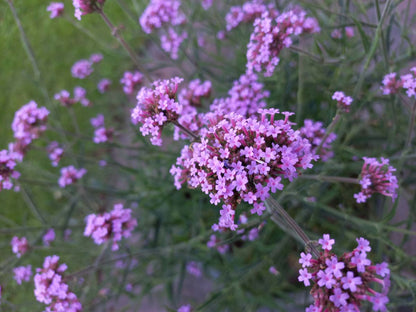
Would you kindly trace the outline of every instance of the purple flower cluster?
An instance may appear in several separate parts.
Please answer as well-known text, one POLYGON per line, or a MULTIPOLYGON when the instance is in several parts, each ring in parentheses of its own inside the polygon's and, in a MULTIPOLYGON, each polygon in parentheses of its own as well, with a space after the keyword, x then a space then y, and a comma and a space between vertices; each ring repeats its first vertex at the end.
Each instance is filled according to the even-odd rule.
POLYGON ((153 88, 142 87, 137 96, 138 101, 136 107, 132 110, 131 117, 133 124, 141 123, 140 132, 145 136, 151 134, 151 139, 150 140, 152 144, 160 146, 162 144, 161 133, 164 125, 170 122, 177 121, 182 111, 182 106, 175 99, 179 84, 184 80, 180 78, 176 77, 168 80, 160 80, 153 82, 153 88))
POLYGON ((182 31, 182 33, 180 34, 176 32, 174 28, 170 27, 169 27, 166 33, 161 35, 160 37, 161 41, 161 47, 165 52, 170 53, 170 57, 175 60, 179 58, 178 57, 179 48, 182 43, 186 38, 187 40, 188 35, 186 31, 182 31))
POLYGON ((54 99, 61 103, 64 107, 69 107, 75 104, 75 103, 79 103, 84 106, 90 106, 91 104, 90 100, 87 99, 86 96, 87 93, 85 89, 79 86, 78 86, 74 88, 74 96, 72 99, 70 93, 66 90, 62 90, 58 93, 54 95, 54 99))
POLYGON ((91 119, 91 125, 95 128, 93 141, 97 144, 109 141, 112 139, 114 132, 115 131, 111 128, 105 128, 104 121, 104 117, 101 113, 96 117, 91 119))
POLYGON ((42 239, 43 241, 44 246, 50 246, 50 243, 55 240, 55 231, 51 228, 52 229, 48 229, 48 230, 44 235, 42 239))
POLYGON ((83 175, 87 172, 85 168, 77 169, 72 165, 70 166, 61 168, 61 176, 58 181, 58 183, 61 188, 65 188, 65 187, 74 183, 81 179, 83 175))
POLYGON ((72 0, 75 11, 74 16, 79 20, 81 20, 81 16, 84 15, 88 14, 101 10, 104 4, 105 0, 72 0))
POLYGON ((185 304, 187 305, 183 305, 176 311, 179 312, 192 312, 192 306, 189 304, 185 304))
POLYGON ((320 30, 317 20, 310 17, 306 17, 306 12, 300 9, 294 9, 276 16, 274 16, 275 13, 266 11, 258 18, 254 22, 255 31, 251 34, 250 41, 247 47, 247 68, 250 72, 255 71, 260 72, 265 70, 264 76, 271 76, 275 68, 279 62, 279 56, 280 52, 284 47, 289 48, 292 44, 291 36, 298 36, 304 33, 312 33, 319 32, 320 30))
POLYGON ((255 19, 259 17, 265 12, 270 11, 272 15, 277 15, 277 11, 275 9, 273 4, 265 5, 262 0, 254 0, 245 2, 242 6, 235 6, 231 7, 225 18, 226 22, 226 30, 230 31, 235 28, 241 23, 252 23, 255 19))
POLYGON ((187 263, 186 268, 187 272, 192 275, 196 277, 201 277, 202 274, 201 269, 201 264, 194 261, 190 261, 192 262, 187 263))
MULTIPOLYGON (((342 29, 334 29, 331 34, 331 37, 335 39, 341 39, 343 36, 342 29)), ((349 27, 345 27, 345 34, 347 38, 351 38, 354 37, 354 29, 355 28, 347 26, 349 27)))
POLYGON ((202 6, 204 10, 208 10, 212 5, 213 4, 213 0, 202 0, 201 3, 202 6))
POLYGON ((49 159, 51 160, 52 164, 52 166, 56 167, 61 159, 64 153, 64 151, 59 145, 56 141, 54 141, 50 143, 47 148, 47 151, 49 155, 49 159))
POLYGON ((139 21, 142 28, 144 32, 148 34, 152 33, 154 29, 159 29, 166 25, 178 25, 182 24, 186 22, 186 18, 184 14, 179 11, 181 2, 177 0, 151 0, 149 4, 141 16, 139 21))
POLYGON ((362 189, 358 194, 354 194, 354 198, 356 199, 357 203, 361 203, 366 202, 367 199, 370 198, 373 193, 379 193, 385 196, 392 197, 393 201, 397 196, 398 181, 396 177, 393 173, 397 170, 389 165, 389 159, 381 158, 379 162, 376 158, 371 158, 363 157, 364 162, 360 176, 361 176, 360 183, 362 189))
POLYGON ((348 113, 350 109, 351 104, 353 101, 352 97, 348 96, 345 95, 344 92, 341 91, 337 91, 333 94, 332 99, 337 101, 337 103, 338 109, 342 111, 343 112, 348 113))
POLYGON ((385 306, 389 300, 387 296, 390 284, 390 271, 386 262, 374 265, 371 265, 371 261, 367 258, 367 252, 372 251, 369 242, 363 238, 356 239, 358 246, 351 252, 344 253, 339 259, 331 250, 335 240, 330 238, 329 234, 324 234, 322 239, 318 240, 323 250, 318 259, 313 259, 310 253, 306 254, 302 252, 299 261, 303 268, 299 270, 299 275, 298 280, 306 286, 310 286, 312 280, 313 284, 311 294, 314 298, 314 302, 310 307, 306 308, 306 312, 318 312, 322 311, 345 312, 359 312, 362 300, 372 302, 374 311, 387 311, 385 306), (382 290, 380 293, 371 288, 376 282, 382 286, 382 290))
POLYGON ((101 80, 100 80, 98 84, 97 83, 97 88, 100 93, 105 93, 110 88, 111 84, 111 80, 105 78, 101 80))
POLYGON ((27 237, 18 238, 20 237, 14 236, 11 241, 12 250, 15 255, 16 253, 17 258, 19 258, 29 250, 29 244, 26 238, 27 237))
POLYGON ((131 233, 137 224, 137 222, 131 215, 131 209, 124 209, 123 204, 115 204, 113 211, 98 215, 94 214, 91 214, 86 217, 86 227, 84 232, 84 236, 91 236, 95 243, 99 245, 111 239, 112 241, 112 251, 119 249, 118 243, 124 237, 126 238, 131 236, 131 233))
POLYGON ((31 265, 26 265, 28 266, 22 266, 14 268, 13 270, 14 276, 15 281, 16 279, 17 284, 21 285, 22 281, 29 282, 32 275, 32 270, 31 265))
MULTIPOLYGON (((15 114, 14 119, 12 123, 12 128, 16 142, 14 148, 19 147, 19 151, 22 151, 22 155, 33 139, 39 138, 40 134, 46 130, 46 126, 47 118, 50 112, 44 107, 38 108, 37 104, 33 101, 31 101, 19 109, 15 114)), ((19 152, 16 149, 15 152, 19 152)))
POLYGON ((170 170, 175 179, 175 186, 179 189, 185 181, 192 188, 200 187, 202 191, 210 196, 212 204, 217 205, 222 199, 223 204, 218 225, 213 226, 214 230, 229 228, 234 231, 238 226, 234 223, 235 208, 242 200, 254 206, 250 213, 261 215, 265 208, 263 201, 269 197, 269 193, 283 190, 282 177, 291 180, 296 177, 299 167, 304 169, 312 167, 311 161, 317 158, 311 153, 309 141, 301 138, 299 132, 292 129, 292 124, 288 119, 293 113, 283 112, 284 120, 277 120, 275 115, 280 112, 276 109, 261 109, 258 116, 252 116, 247 119, 240 115, 232 113, 210 120, 210 124, 202 136, 201 141, 184 147, 180 156, 170 170))
POLYGON ((405 90, 408 97, 412 97, 412 96, 416 98, 416 67, 412 67, 409 74, 402 75, 398 81, 397 78, 397 74, 393 72, 388 74, 384 76, 382 83, 383 85, 381 89, 384 95, 393 94, 397 94, 402 87, 405 90))
POLYGON ((36 268, 37 273, 34 277, 35 288, 34 292, 36 300, 49 306, 44 311, 55 312, 77 312, 82 311, 82 306, 74 293, 69 290, 69 286, 65 283, 62 274, 67 268, 66 264, 58 264, 59 256, 53 255, 45 258, 43 268, 36 268))
POLYGON ((64 4, 60 2, 51 2, 47 8, 47 12, 48 10, 50 13, 50 18, 53 19, 59 17, 63 15, 64 8, 64 4))
POLYGON ((142 81, 143 80, 143 76, 140 72, 136 71, 134 73, 126 71, 123 76, 124 77, 120 79, 120 82, 123 86, 123 90, 127 95, 133 94, 135 86, 139 85, 142 81))
MULTIPOLYGON (((309 119, 304 119, 304 126, 299 129, 301 137, 306 138, 311 144, 313 153, 316 153, 318 147, 319 147, 326 132, 322 122, 315 122, 309 119)), ((337 137, 335 133, 330 133, 326 140, 322 146, 318 155, 322 161, 326 161, 332 157, 333 155, 331 144, 337 137)))
POLYGON ((6 150, 1 150, 0 153, 0 191, 4 189, 10 189, 13 187, 13 183, 12 179, 17 179, 20 177, 20 173, 15 170, 16 162, 21 161, 22 156, 18 153, 12 151, 6 150))
POLYGON ((209 241, 207 243, 207 247, 210 248, 216 248, 219 253, 221 254, 225 254, 230 248, 228 244, 221 244, 219 238, 214 234, 213 233, 210 237, 209 241))
POLYGON ((92 64, 93 64, 90 60, 82 59, 74 63, 74 64, 71 69, 72 76, 75 78, 84 79, 90 75, 92 74, 93 70, 92 64))

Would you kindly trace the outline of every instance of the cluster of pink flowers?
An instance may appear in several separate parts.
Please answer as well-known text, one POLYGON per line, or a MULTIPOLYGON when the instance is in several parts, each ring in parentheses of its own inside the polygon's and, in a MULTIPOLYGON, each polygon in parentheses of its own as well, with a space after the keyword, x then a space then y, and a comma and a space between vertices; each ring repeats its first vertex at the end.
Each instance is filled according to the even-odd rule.
POLYGON ((29 250, 29 244, 26 238, 27 237, 18 238, 20 237, 14 236, 11 241, 12 250, 15 255, 16 253, 17 258, 19 258, 29 250))
POLYGON ((94 214, 91 214, 86 217, 86 227, 84 232, 84 236, 91 236, 95 243, 99 245, 111 239, 112 241, 112 250, 119 250, 118 242, 124 237, 126 238, 131 236, 131 233, 137 224, 137 222, 131 215, 131 209, 124 209, 123 204, 115 204, 113 211, 98 215, 94 214))
POLYGON ((245 2, 242 6, 235 6, 231 7, 225 18, 226 22, 226 30, 230 31, 235 28, 241 23, 251 23, 257 18, 261 16, 264 12, 269 11, 273 12, 272 15, 276 15, 277 13, 275 9, 273 4, 265 5, 262 0, 253 0, 245 2))
POLYGON ((208 10, 212 5, 213 4, 213 0, 202 0, 201 3, 201 4, 204 9, 204 10, 208 10))
POLYGON ((337 101, 337 103, 338 109, 339 109, 343 112, 348 113, 350 109, 351 104, 353 101, 352 97, 348 96, 345 95, 344 92, 340 91, 337 91, 333 94, 332 99, 337 101))
POLYGON ((312 33, 319 32, 320 30, 317 20, 310 17, 306 17, 306 12, 300 9, 294 9, 276 16, 274 16, 275 13, 266 11, 258 18, 254 22, 255 31, 251 34, 250 41, 247 47, 247 68, 250 72, 254 70, 260 72, 265 70, 264 76, 271 76, 275 68, 279 62, 279 56, 280 52, 284 47, 289 48, 292 44, 291 35, 299 36, 304 33, 312 33))
POLYGON ((70 166, 61 168, 61 176, 58 181, 59 187, 63 188, 76 182, 80 179, 81 179, 83 175, 87 172, 85 168, 77 169, 72 165, 70 166))
POLYGON ((397 196, 398 181, 396 177, 393 173, 397 170, 389 165, 389 159, 381 158, 379 162, 376 158, 370 158, 364 157, 364 162, 360 176, 361 176, 360 182, 362 189, 358 194, 354 194, 354 198, 356 199, 357 203, 362 203, 366 201, 374 193, 379 193, 385 196, 392 197, 393 201, 397 196))
MULTIPOLYGON (((261 231, 265 224, 265 222, 261 222, 259 226, 251 228, 248 232, 249 233, 244 233, 247 231, 244 229, 239 230, 238 229, 237 234, 241 235, 241 240, 246 241, 252 241, 256 240, 259 236, 260 231, 261 231)), ((245 213, 241 213, 239 217, 239 224, 247 224, 248 220, 248 219, 245 213)))
POLYGON ((17 284, 21 285, 22 281, 29 282, 32 275, 32 270, 31 265, 26 265, 28 266, 22 266, 14 268, 13 270, 14 276, 15 281, 16 279, 17 284))
POLYGON ((61 159, 64 153, 64 150, 59 146, 58 142, 54 141, 50 143, 47 148, 47 151, 49 155, 49 159, 51 160, 52 164, 52 166, 56 167, 61 159))
POLYGON ((39 138, 40 134, 46 130, 46 126, 47 118, 50 112, 44 107, 38 108, 37 103, 33 101, 31 101, 19 109, 15 114, 14 119, 12 123, 12 128, 17 145, 20 149, 24 150, 31 143, 33 139, 39 138))
POLYGON ((6 150, 1 150, 0 153, 0 191, 4 189, 10 189, 13 187, 13 183, 12 179, 17 179, 20 177, 20 173, 15 170, 16 162, 21 160, 22 156, 18 153, 12 151, 6 150))
POLYGON ((74 16, 79 20, 81 20, 81 16, 84 15, 88 14, 101 10, 104 4, 105 0, 72 0, 75 11, 74 16))
POLYGON ((35 288, 34 293, 37 301, 48 305, 45 311, 64 312, 77 312, 82 311, 82 306, 74 293, 69 290, 69 286, 65 283, 62 274, 67 268, 66 264, 58 264, 59 256, 53 255, 45 258, 43 268, 36 268, 37 273, 34 277, 35 288))
POLYGON ((47 12, 48 10, 50 13, 50 18, 53 19, 59 17, 63 15, 64 8, 64 4, 60 2, 51 2, 47 8, 47 12))
MULTIPOLYGON (((331 37, 335 39, 341 39, 343 36, 342 29, 334 29, 331 34, 331 37)), ((354 28, 349 26, 348 26, 344 28, 346 37, 349 38, 355 37, 354 36, 354 28)))
POLYGON ((92 63, 90 60, 82 59, 74 63, 74 64, 71 69, 72 76, 75 78, 84 79, 90 75, 92 74, 93 70, 92 63))
POLYGON ((192 262, 187 263, 186 268, 187 272, 192 275, 196 277, 200 277, 202 275, 201 268, 201 264, 194 261, 190 261, 192 262))
POLYGON ((189 304, 185 304, 187 305, 183 305, 176 311, 179 312, 192 312, 192 306, 189 304))
POLYGON ((79 103, 84 106, 89 106, 91 105, 91 101, 85 97, 87 93, 85 89, 79 86, 78 86, 74 88, 74 96, 72 99, 70 93, 66 90, 62 90, 58 93, 54 95, 54 99, 61 103, 64 107, 69 107, 75 104, 75 103, 79 103))
POLYGON ((44 235, 42 239, 43 241, 44 246, 50 246, 50 243, 55 240, 55 232, 53 228, 49 229, 48 230, 44 235))
POLYGON ((292 130, 292 124, 288 119, 293 113, 283 112, 284 120, 276 120, 276 116, 280 111, 276 109, 259 109, 259 116, 252 116, 247 119, 240 115, 232 113, 210 120, 210 124, 204 133, 200 142, 195 142, 190 146, 186 145, 183 149, 180 156, 170 170, 175 179, 175 186, 179 189, 185 181, 192 188, 200 187, 202 191, 210 196, 210 203, 217 205, 222 200, 224 204, 220 212, 221 216, 218 225, 213 226, 214 230, 229 228, 234 231, 238 226, 234 223, 235 208, 242 201, 253 205, 252 214, 256 213, 261 215, 265 208, 263 201, 273 192, 283 189, 282 177, 291 180, 297 176, 298 167, 304 169, 312 167, 311 161, 317 158, 311 153, 309 140, 301 138, 298 131, 292 130))
POLYGON ((100 93, 105 93, 110 88, 111 84, 111 80, 105 78, 101 80, 100 80, 98 84, 97 83, 97 88, 100 93))
POLYGON ((166 25, 178 25, 182 24, 186 22, 186 18, 184 14, 179 10, 180 8, 181 2, 177 0, 151 0, 149 4, 141 16, 139 21, 143 31, 149 34, 153 32, 153 30, 161 28, 166 25))
POLYGON ((133 94, 134 90, 135 87, 140 84, 143 80, 143 76, 140 72, 136 71, 134 73, 126 71, 120 81, 120 82, 123 86, 123 91, 127 94, 133 94))
POLYGON ((408 97, 412 97, 412 96, 416 98, 416 67, 412 67, 409 74, 402 75, 398 81, 397 74, 393 72, 386 75, 383 79, 382 83, 383 85, 381 89, 385 95, 398 93, 401 88, 405 90, 408 97))
POLYGON ((172 59, 178 59, 178 52, 180 44, 187 38, 187 33, 183 31, 181 35, 172 27, 186 23, 186 17, 180 10, 181 1, 175 0, 152 0, 141 16, 139 21, 143 31, 149 34, 156 29, 165 28, 165 32, 160 36, 162 49, 169 53, 172 59))
MULTIPOLYGON (((302 137, 307 139, 311 144, 313 153, 316 153, 318 147, 319 147, 326 132, 322 122, 315 122, 309 119, 304 119, 304 126, 299 129, 300 133, 302 137)), ((335 133, 330 133, 326 140, 322 146, 318 155, 322 161, 326 161, 332 157, 333 155, 331 144, 337 137, 335 133)))
POLYGON ((210 237, 209 241, 207 243, 207 247, 210 248, 216 248, 219 253, 221 254, 225 254, 230 248, 228 244, 222 244, 219 238, 214 234, 213 233, 210 237))
POLYGON ((112 139, 114 132, 115 131, 111 128, 105 128, 104 121, 104 115, 100 114, 90 120, 92 126, 95 128, 93 141, 97 144, 109 141, 112 139))
POLYGON ((179 84, 184 80, 180 78, 176 77, 168 80, 160 80, 153 82, 153 88, 142 87, 137 96, 138 101, 136 107, 132 110, 131 117, 133 124, 142 123, 140 130, 144 136, 151 134, 151 139, 150 140, 153 145, 162 145, 161 133, 164 125, 170 122, 177 121, 182 111, 182 106, 175 99, 179 84))
POLYGON ((320 254, 318 259, 313 259, 310 253, 306 254, 302 252, 299 261, 303 268, 299 270, 299 275, 298 280, 308 286, 313 282, 311 293, 314 299, 314 303, 306 309, 306 312, 319 312, 323 311, 346 312, 359 312, 362 300, 372 302, 374 311, 387 311, 385 306, 389 301, 387 295, 390 284, 390 271, 386 262, 374 265, 371 265, 371 261, 367 258, 367 252, 372 251, 369 242, 363 238, 356 239, 358 245, 353 251, 345 253, 338 258, 331 250, 335 240, 330 238, 329 234, 324 234, 322 239, 318 240, 323 250, 320 254), (378 283, 383 287, 380 293, 371 288, 373 283, 378 283))
POLYGON ((256 113, 260 109, 266 107, 266 102, 263 100, 270 95, 269 91, 263 89, 264 85, 258 81, 258 78, 256 74, 248 72, 240 76, 238 80, 234 81, 233 86, 228 92, 228 97, 217 99, 213 102, 210 108, 210 112, 220 112, 224 114, 233 112, 246 117, 256 113))

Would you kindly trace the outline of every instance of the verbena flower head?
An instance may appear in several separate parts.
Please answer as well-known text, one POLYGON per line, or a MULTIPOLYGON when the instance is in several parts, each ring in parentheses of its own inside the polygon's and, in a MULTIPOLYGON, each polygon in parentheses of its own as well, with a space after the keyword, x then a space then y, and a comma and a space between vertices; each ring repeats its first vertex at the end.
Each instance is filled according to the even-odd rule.
POLYGON ((50 13, 50 18, 53 19, 63 15, 64 8, 64 4, 60 2, 51 2, 47 8, 47 11, 51 12, 50 13))
POLYGON ((176 95, 179 83, 184 80, 180 78, 176 77, 168 80, 159 80, 154 82, 152 88, 142 87, 137 96, 137 106, 132 110, 131 117, 133 124, 142 124, 140 131, 144 136, 151 135, 151 139, 150 140, 153 145, 162 145, 161 133, 164 125, 170 122, 177 121, 182 111, 182 105, 175 100, 176 95))
POLYGON ((93 70, 92 63, 90 60, 82 59, 74 63, 74 64, 71 69, 72 76, 75 78, 84 79, 90 75, 92 74, 93 70))
POLYGON ((104 117, 101 113, 96 117, 91 119, 90 121, 94 128, 95 128, 93 141, 98 144, 99 143, 103 143, 109 141, 111 141, 113 137, 114 131, 112 128, 105 128, 104 123, 104 117))
POLYGON ((393 72, 384 76, 384 77, 382 82, 383 86, 379 88, 382 90, 384 95, 393 94, 397 93, 402 86, 402 81, 396 79, 397 75, 397 73, 393 72))
POLYGON ((235 210, 238 204, 243 201, 254 206, 250 213, 261 215, 265 208, 263 201, 269 197, 270 192, 283 189, 282 179, 293 180, 297 175, 298 170, 312 167, 311 161, 317 158, 311 153, 309 141, 301 138, 299 132, 292 129, 292 124, 288 119, 292 113, 282 112, 285 117, 282 121, 276 118, 280 111, 276 109, 259 110, 259 115, 248 118, 232 113, 209 120, 210 124, 207 129, 202 135, 201 142, 195 142, 190 146, 185 146, 175 165, 169 170, 175 179, 175 186, 179 189, 185 181, 192 188, 199 188, 211 198, 210 202, 215 205, 224 202, 223 209, 219 212, 221 216, 218 225, 213 226, 214 230, 227 228, 234 230, 238 227, 234 222, 235 210))
POLYGON ((52 229, 48 229, 48 230, 45 234, 42 239, 45 246, 50 246, 50 243, 55 240, 55 233, 54 229, 50 228, 52 229))
POLYGON ((101 80, 100 80, 98 84, 97 83, 97 88, 100 93, 104 93, 110 88, 111 84, 111 80, 105 78, 101 80))
POLYGON ((17 258, 19 258, 28 251, 29 247, 29 244, 26 238, 27 237, 24 237, 20 238, 16 236, 14 236, 11 241, 12 250, 15 255, 16 253, 17 258))
POLYGON ((88 14, 101 10, 104 4, 105 0, 73 0, 73 5, 75 9, 75 11, 74 16, 79 20, 81 20, 81 16, 84 15, 88 14))
POLYGON ((66 90, 62 90, 60 91, 54 95, 54 99, 61 103, 63 106, 68 107, 73 105, 76 101, 72 98, 71 97, 70 93, 66 90))
POLYGON ((95 53, 91 55, 89 59, 92 63, 100 63, 103 59, 103 55, 100 53, 95 53))
POLYGON ((201 4, 204 9, 204 10, 208 10, 212 5, 213 4, 213 0, 202 0, 201 3, 201 4))
POLYGON ((192 262, 187 263, 186 268, 187 272, 192 275, 196 277, 202 277, 201 264, 194 261, 190 261, 192 262))
POLYGON ((90 100, 86 98, 87 91, 83 88, 79 86, 78 86, 74 88, 74 100, 84 106, 86 106, 86 107, 91 105, 91 101, 90 100))
POLYGON ((124 209, 123 204, 116 204, 112 211, 97 215, 95 214, 91 214, 86 217, 86 227, 84 232, 84 236, 91 236, 95 243, 99 245, 111 239, 112 241, 112 250, 119 250, 118 242, 124 237, 126 238, 131 236, 131 233, 137 224, 136 219, 132 218, 131 213, 132 213, 131 209, 124 209))
MULTIPOLYGON (((323 126, 322 122, 315 122, 309 119, 304 119, 304 126, 301 128, 299 130, 302 137, 307 139, 311 144, 313 153, 316 153, 318 147, 319 147, 326 132, 325 128, 323 126)), ((322 146, 318 155, 322 161, 326 161, 332 157, 333 157, 334 153, 332 152, 332 148, 331 144, 336 138, 336 134, 331 132, 322 146)))
POLYGON ((76 182, 80 179, 81 179, 83 175, 87 172, 85 168, 77 169, 72 165, 70 166, 61 168, 61 176, 58 181, 59 187, 63 188, 76 182))
POLYGON ((251 23, 257 18, 261 16, 263 12, 272 11, 272 15, 277 15, 277 11, 274 8, 273 4, 266 6, 262 0, 255 0, 246 2, 241 6, 235 6, 231 7, 225 18, 226 22, 226 30, 230 31, 235 28, 241 23, 251 23))
POLYGON ((379 162, 376 158, 371 158, 363 157, 364 162, 360 176, 360 180, 361 190, 358 194, 354 194, 354 198, 356 198, 357 203, 362 203, 366 201, 374 193, 379 193, 385 196, 389 196, 394 200, 397 196, 398 181, 394 173, 396 169, 389 165, 389 159, 381 158, 379 162))
POLYGON ((306 286, 312 285, 311 294, 315 302, 305 311, 359 312, 362 302, 365 301, 372 303, 374 311, 387 311, 385 306, 389 301, 387 295, 390 283, 390 271, 386 262, 372 265, 370 260, 367 258, 367 254, 371 249, 369 242, 363 238, 357 239, 358 246, 353 251, 345 253, 340 257, 330 251, 335 241, 330 238, 329 234, 324 234, 324 238, 319 240, 323 250, 320 254, 318 259, 313 259, 310 253, 301 253, 301 258, 298 262, 302 264, 302 269, 299 270, 299 275, 298 280, 306 286), (376 284, 381 285, 381 291, 379 292, 372 288, 376 284))
POLYGON ((14 136, 21 146, 26 147, 31 143, 33 139, 39 138, 40 134, 44 132, 47 128, 46 124, 49 111, 44 107, 38 107, 36 102, 31 101, 19 109, 15 114, 14 119, 12 123, 12 129, 14 133, 14 136))
POLYGON ((0 191, 4 189, 10 190, 13 186, 13 179, 17 179, 21 176, 19 172, 15 170, 16 163, 21 160, 21 155, 15 152, 7 150, 1 150, 0 153, 0 191))
POLYGON ((22 281, 29 282, 32 275, 32 272, 31 265, 26 265, 28 266, 23 266, 17 267, 13 269, 14 277, 15 281, 16 279, 17 284, 21 285, 22 281))
POLYGON ((179 10, 181 3, 179 0, 151 0, 149 4, 141 16, 139 20, 141 26, 144 32, 149 34, 155 29, 161 28, 165 25, 179 25, 185 23, 186 19, 185 15, 179 10))
POLYGON ((338 106, 338 110, 339 109, 344 112, 347 113, 349 112, 350 106, 353 101, 352 97, 348 96, 347 96, 341 91, 337 91, 333 94, 332 99, 337 101, 338 106))
POLYGON ((414 67, 410 69, 410 74, 403 75, 400 77, 402 86, 406 91, 406 93, 409 98, 414 97, 416 100, 416 67, 414 67))
POLYGON ((250 41, 247 47, 247 68, 250 72, 255 71, 260 72, 265 70, 264 76, 271 76, 275 68, 279 62, 279 56, 280 52, 284 47, 289 48, 292 44, 291 36, 297 36, 306 33, 312 33, 321 31, 315 18, 306 17, 306 12, 298 8, 276 16, 274 11, 266 11, 258 18, 254 21, 254 30, 250 37, 250 41))
POLYGON ((45 257, 43 268, 36 268, 37 273, 34 277, 34 281, 35 287, 34 292, 36 300, 47 305, 45 311, 56 312, 78 312, 82 311, 82 306, 76 295, 69 290, 69 286, 64 281, 63 273, 67 268, 66 264, 58 264, 59 258, 57 255, 45 257))
POLYGON ((127 94, 133 94, 134 90, 135 87, 140 84, 143 80, 143 76, 140 72, 136 71, 134 73, 126 71, 123 76, 124 77, 120 79, 120 82, 123 86, 123 91, 127 94))
POLYGON ((187 304, 182 306, 176 311, 179 312, 192 312, 192 308, 190 304, 187 304))
POLYGON ((182 43, 188 36, 187 32, 183 31, 181 34, 177 33, 174 28, 170 27, 169 26, 166 33, 161 35, 160 37, 161 41, 161 47, 165 52, 169 53, 171 58, 175 60, 179 58, 178 57, 179 48, 182 43))
POLYGON ((64 151, 55 140, 48 145, 47 150, 49 157, 52 163, 52 166, 56 167, 58 164, 61 158, 63 157, 64 151))

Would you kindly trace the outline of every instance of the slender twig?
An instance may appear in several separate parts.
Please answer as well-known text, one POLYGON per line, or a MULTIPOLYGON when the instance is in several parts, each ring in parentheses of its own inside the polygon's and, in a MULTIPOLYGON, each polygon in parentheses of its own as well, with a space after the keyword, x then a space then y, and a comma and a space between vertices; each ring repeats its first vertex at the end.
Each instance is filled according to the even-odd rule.
POLYGON ((293 230, 305 245, 306 248, 310 249, 313 254, 317 259, 319 256, 319 251, 316 249, 315 244, 306 234, 300 227, 297 223, 281 206, 277 201, 270 197, 265 201, 266 205, 269 209, 272 215, 272 220, 279 224, 281 218, 291 230, 293 230))
POLYGON ((327 176, 315 175, 303 174, 298 177, 300 178, 309 179, 314 180, 332 182, 338 182, 355 184, 359 184, 359 180, 355 178, 342 177, 334 176, 327 176))
POLYGON ((335 116, 330 124, 326 130, 325 134, 316 150, 315 154, 319 155, 320 151, 328 138, 333 131, 335 127, 340 119, 341 115, 341 111, 338 109, 335 116))
POLYGON ((194 141, 199 141, 199 136, 194 133, 176 121, 172 121, 172 123, 183 131, 191 137, 192 137, 194 141))
POLYGON ((410 118, 408 130, 407 138, 405 146, 405 150, 408 150, 410 146, 412 137, 413 129, 415 121, 416 113, 416 101, 415 101, 412 107, 411 117, 410 118))

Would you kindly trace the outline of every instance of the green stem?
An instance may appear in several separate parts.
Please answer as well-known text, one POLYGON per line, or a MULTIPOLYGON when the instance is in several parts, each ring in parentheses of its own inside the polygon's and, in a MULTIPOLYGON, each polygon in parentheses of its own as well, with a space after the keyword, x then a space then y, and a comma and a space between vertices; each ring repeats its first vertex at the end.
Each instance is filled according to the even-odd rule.
POLYGON ((410 118, 407 137, 405 148, 406 151, 409 150, 411 142, 413 130, 416 114, 416 101, 415 101, 412 107, 411 117, 410 118))
POLYGON ((188 135, 193 138, 194 141, 199 141, 200 137, 182 125, 176 121, 172 121, 172 123, 183 131, 188 135))
POLYGON ((317 148, 315 153, 316 153, 318 156, 320 152, 322 148, 328 138, 333 131, 335 127, 339 121, 341 116, 341 111, 338 109, 335 116, 330 124, 327 129, 324 136, 321 141, 320 145, 317 148))
POLYGON ((338 182, 354 184, 359 184, 359 180, 355 178, 342 177, 334 176, 327 176, 315 175, 303 174, 298 177, 301 178, 315 180, 321 181, 332 182, 338 182))

